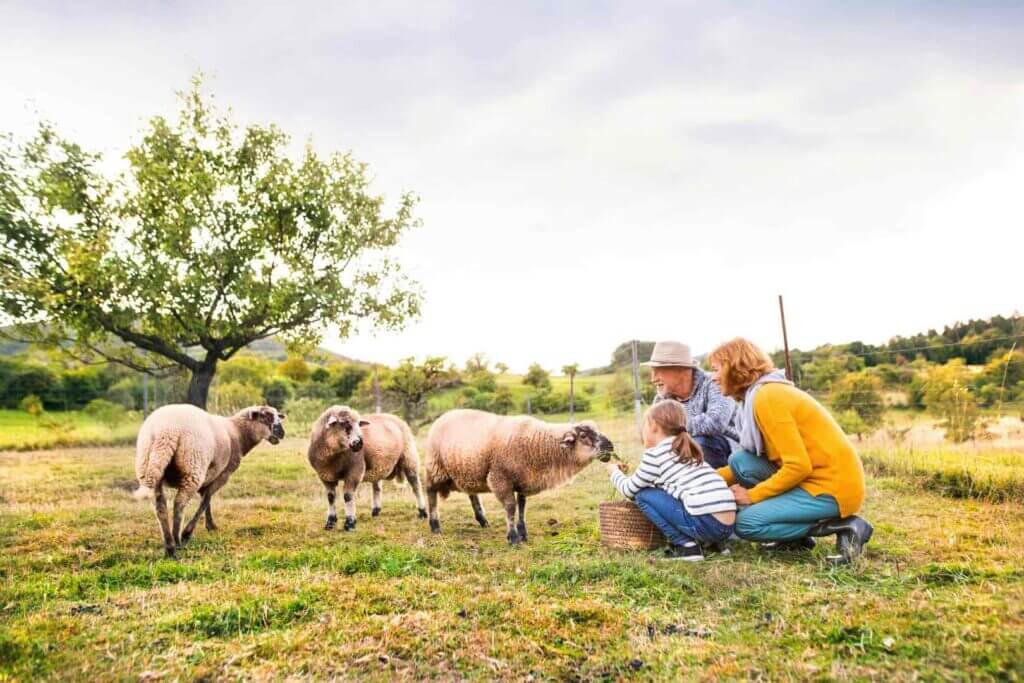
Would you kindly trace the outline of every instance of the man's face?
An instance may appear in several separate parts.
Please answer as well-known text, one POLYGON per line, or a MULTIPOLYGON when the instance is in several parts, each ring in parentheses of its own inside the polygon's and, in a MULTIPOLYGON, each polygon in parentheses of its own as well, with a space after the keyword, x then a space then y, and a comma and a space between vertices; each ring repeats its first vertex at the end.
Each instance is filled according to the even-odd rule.
POLYGON ((692 368, 673 366, 665 367, 651 367, 651 380, 660 396, 671 395, 684 400, 689 398, 693 388, 693 372, 692 368))

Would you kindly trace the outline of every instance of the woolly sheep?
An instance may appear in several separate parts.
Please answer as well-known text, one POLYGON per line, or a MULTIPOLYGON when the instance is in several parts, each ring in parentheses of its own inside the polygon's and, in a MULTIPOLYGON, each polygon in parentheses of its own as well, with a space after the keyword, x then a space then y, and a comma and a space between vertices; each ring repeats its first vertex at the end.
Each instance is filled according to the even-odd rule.
POLYGON ((511 545, 528 539, 524 517, 526 497, 560 485, 568 481, 593 460, 609 461, 613 450, 613 443, 598 431, 595 423, 589 421, 578 424, 551 424, 526 416, 506 417, 475 410, 448 411, 433 424, 428 434, 426 446, 425 478, 431 531, 440 532, 437 496, 447 497, 452 490, 467 492, 477 521, 483 527, 488 526, 477 494, 491 491, 504 507, 507 521, 507 539, 511 545), (517 504, 519 518, 517 526, 515 520, 517 504))
POLYGON ((402 419, 390 414, 374 414, 363 417, 355 410, 346 406, 332 406, 323 413, 313 425, 308 454, 309 462, 325 487, 328 504, 328 514, 325 529, 332 530, 338 521, 335 505, 337 483, 342 482, 346 516, 343 530, 348 531, 356 528, 355 493, 359 483, 365 480, 372 484, 372 516, 379 516, 381 507, 381 481, 404 475, 416 496, 419 515, 422 519, 427 517, 418 473, 419 457, 412 431, 402 419))
POLYGON ((231 417, 216 416, 192 405, 178 404, 159 407, 144 422, 137 437, 136 473, 140 486, 134 494, 137 499, 153 498, 156 513, 162 532, 167 556, 174 557, 177 549, 188 543, 200 515, 205 514, 206 528, 211 531, 217 528, 213 521, 210 505, 212 496, 222 487, 240 464, 242 457, 264 439, 275 445, 285 436, 282 421, 286 416, 270 406, 253 406, 242 410, 231 417), (184 507, 197 491, 203 497, 195 515, 182 532, 181 520, 184 507), (168 523, 166 501, 163 491, 164 484, 177 488, 173 509, 173 528, 168 523))

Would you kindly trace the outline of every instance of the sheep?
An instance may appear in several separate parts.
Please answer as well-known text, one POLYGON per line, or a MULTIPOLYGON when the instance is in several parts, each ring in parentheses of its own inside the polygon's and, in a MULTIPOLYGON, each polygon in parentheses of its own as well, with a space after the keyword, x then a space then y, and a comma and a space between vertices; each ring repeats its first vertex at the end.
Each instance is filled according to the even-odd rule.
POLYGON ((174 558, 177 550, 187 544, 201 515, 205 514, 206 529, 212 531, 216 529, 211 512, 211 498, 227 481, 240 464, 242 457, 264 439, 275 445, 286 435, 281 422, 286 416, 270 406, 254 406, 241 410, 230 418, 213 415, 193 405, 176 404, 159 407, 145 420, 138 433, 135 468, 139 486, 133 495, 138 499, 153 498, 156 515, 162 531, 166 556, 174 558), (203 496, 200 505, 192 520, 181 530, 182 511, 191 497, 198 492, 203 496), (173 509, 173 528, 168 523, 166 501, 163 491, 164 484, 177 488, 173 509))
POLYGON ((479 499, 479 493, 492 492, 505 509, 507 524, 507 541, 513 545, 528 539, 524 517, 526 497, 565 483, 595 459, 607 462, 613 456, 613 443, 597 430, 597 425, 589 421, 576 424, 549 424, 528 416, 506 417, 475 410, 460 409, 447 412, 434 422, 427 436, 425 474, 431 532, 439 533, 438 494, 445 498, 454 490, 467 493, 477 521, 481 527, 489 526, 479 499), (515 516, 517 505, 519 518, 516 525, 515 516))
POLYGON ((375 414, 363 417, 355 410, 346 406, 335 405, 327 409, 314 423, 308 453, 308 460, 324 486, 328 504, 328 515, 324 530, 332 530, 338 521, 335 505, 337 483, 343 481, 343 494, 346 516, 343 529, 348 532, 356 527, 355 494, 358 485, 365 480, 372 484, 372 516, 379 516, 381 508, 381 479, 393 479, 403 474, 416 496, 419 517, 426 519, 427 515, 419 478, 419 456, 411 429, 401 418, 390 414, 375 414))

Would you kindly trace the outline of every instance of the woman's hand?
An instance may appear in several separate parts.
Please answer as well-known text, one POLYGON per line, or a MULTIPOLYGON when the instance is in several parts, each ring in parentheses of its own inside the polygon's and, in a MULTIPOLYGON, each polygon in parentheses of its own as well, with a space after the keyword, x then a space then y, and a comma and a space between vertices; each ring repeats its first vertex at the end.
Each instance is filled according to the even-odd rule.
POLYGON ((749 505, 753 503, 750 498, 748 489, 738 484, 734 484, 730 488, 738 505, 749 505))

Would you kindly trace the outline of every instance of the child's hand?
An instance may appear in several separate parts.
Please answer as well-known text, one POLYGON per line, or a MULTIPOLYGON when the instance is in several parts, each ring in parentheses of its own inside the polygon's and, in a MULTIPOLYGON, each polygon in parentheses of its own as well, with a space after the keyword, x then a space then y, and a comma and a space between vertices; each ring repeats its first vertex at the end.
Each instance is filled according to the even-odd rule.
POLYGON ((626 473, 628 469, 626 463, 607 463, 606 468, 609 475, 612 476, 615 472, 620 471, 626 473))

